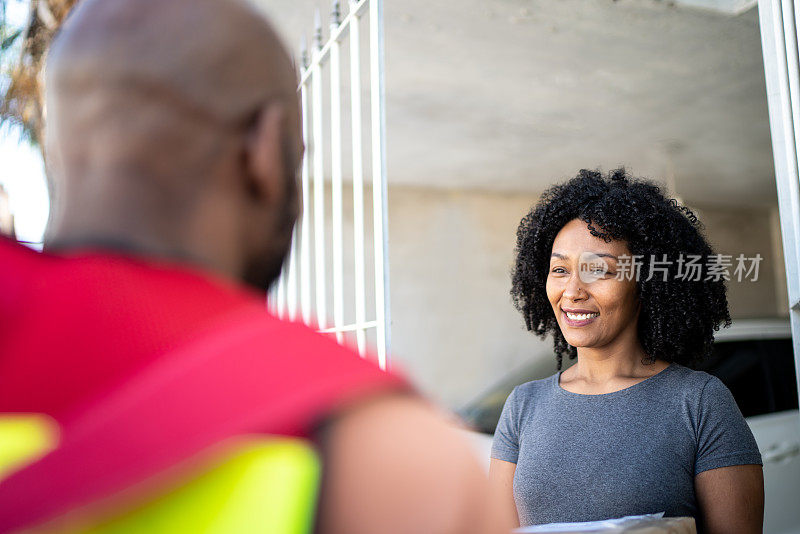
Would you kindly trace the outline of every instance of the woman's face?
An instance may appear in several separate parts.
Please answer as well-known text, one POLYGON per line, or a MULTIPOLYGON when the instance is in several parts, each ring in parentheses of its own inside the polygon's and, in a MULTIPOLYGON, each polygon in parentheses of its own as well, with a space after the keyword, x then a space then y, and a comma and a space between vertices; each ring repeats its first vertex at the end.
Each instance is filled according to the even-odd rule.
POLYGON ((546 292, 563 335, 569 344, 576 347, 602 348, 618 338, 625 331, 635 339, 638 305, 635 277, 630 277, 630 268, 622 281, 615 278, 618 272, 618 256, 631 254, 624 240, 607 242, 590 234, 586 223, 579 219, 574 219, 565 225, 557 235, 553 244, 546 284, 546 292))

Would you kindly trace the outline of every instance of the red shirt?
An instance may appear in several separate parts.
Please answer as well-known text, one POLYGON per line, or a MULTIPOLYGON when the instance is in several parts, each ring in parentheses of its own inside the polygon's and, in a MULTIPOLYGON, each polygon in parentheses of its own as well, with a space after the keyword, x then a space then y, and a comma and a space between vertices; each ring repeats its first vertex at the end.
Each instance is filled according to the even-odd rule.
POLYGON ((60 448, 0 483, 0 530, 44 519, 105 496, 144 479, 231 435, 254 432, 308 437, 322 420, 344 403, 369 394, 405 387, 403 380, 386 373, 349 350, 299 324, 279 320, 267 313, 262 296, 238 285, 186 266, 103 252, 59 254, 39 253, 0 237, 0 412, 29 412, 50 414, 62 429, 60 448))

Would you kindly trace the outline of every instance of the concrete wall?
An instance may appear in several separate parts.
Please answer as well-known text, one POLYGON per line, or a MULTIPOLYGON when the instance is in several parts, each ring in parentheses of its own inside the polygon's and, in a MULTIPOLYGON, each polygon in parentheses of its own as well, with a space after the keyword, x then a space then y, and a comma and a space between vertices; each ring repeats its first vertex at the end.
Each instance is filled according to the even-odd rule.
POLYGON ((526 331, 522 318, 513 308, 510 297, 510 272, 517 224, 535 201, 537 196, 455 191, 440 191, 411 188, 391 188, 389 195, 389 222, 392 316, 392 344, 395 361, 409 372, 422 389, 451 407, 459 408, 514 368, 535 357, 550 357, 552 342, 540 340, 526 331))
MULTIPOLYGON (((516 368, 536 359, 543 362, 542 373, 556 372, 551 342, 540 340, 526 331, 521 316, 514 310, 509 297, 511 265, 517 224, 539 195, 509 194, 471 191, 449 191, 393 186, 389 193, 389 215, 392 339, 394 362, 409 373, 422 390, 451 407, 461 407, 516 368)), ((770 208, 725 208, 700 205, 699 216, 706 226, 706 234, 719 253, 750 256, 760 253, 763 257, 757 282, 730 282, 729 301, 734 318, 774 316, 785 314, 785 281, 774 213, 770 208)))
POLYGON ((757 281, 731 279, 728 284, 728 299, 732 318, 772 317, 786 314, 783 310, 787 301, 785 290, 785 276, 781 246, 775 246, 774 237, 779 235, 779 226, 773 225, 771 208, 711 208, 698 206, 701 220, 706 225, 706 234, 715 251, 720 254, 732 255, 734 260, 740 254, 750 257, 760 254, 763 258, 760 263, 757 281))

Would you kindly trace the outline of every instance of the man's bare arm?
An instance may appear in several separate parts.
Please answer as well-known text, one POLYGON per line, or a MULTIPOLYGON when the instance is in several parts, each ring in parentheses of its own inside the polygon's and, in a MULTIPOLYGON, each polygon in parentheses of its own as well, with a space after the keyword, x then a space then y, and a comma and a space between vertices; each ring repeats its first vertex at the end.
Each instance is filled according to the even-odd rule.
POLYGON ((325 475, 321 498, 318 531, 324 534, 395 533, 508 533, 512 526, 512 520, 504 510, 493 504, 486 477, 468 444, 434 409, 419 399, 400 395, 381 397, 348 410, 326 427, 322 441, 325 466, 325 475))
POLYGON ((514 517, 514 527, 519 527, 518 513, 514 499, 513 492, 513 482, 517 464, 497 459, 491 457, 490 464, 489 475, 491 490, 494 498, 498 505, 505 508, 508 515, 514 517))

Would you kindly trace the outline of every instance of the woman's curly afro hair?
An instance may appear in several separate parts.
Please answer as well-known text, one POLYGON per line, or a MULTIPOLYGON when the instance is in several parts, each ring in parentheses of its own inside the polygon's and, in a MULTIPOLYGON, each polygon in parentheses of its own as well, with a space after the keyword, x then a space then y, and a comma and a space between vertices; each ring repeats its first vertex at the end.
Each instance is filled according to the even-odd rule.
POLYGON ((553 243, 558 232, 571 220, 580 219, 586 222, 591 234, 607 241, 624 240, 632 256, 641 255, 637 292, 641 305, 638 323, 638 337, 650 361, 661 359, 686 365, 692 365, 710 354, 715 332, 723 324, 729 327, 730 320, 724 280, 718 276, 708 276, 704 269, 698 281, 678 279, 678 258, 698 254, 704 267, 714 254, 702 232, 702 225, 691 210, 666 197, 659 186, 648 180, 631 178, 623 168, 604 175, 598 171, 582 170, 568 182, 550 187, 520 223, 517 234, 511 293, 515 307, 522 313, 528 330, 543 338, 552 332, 558 368, 562 367, 563 357, 576 358, 578 350, 567 343, 561 332, 545 289, 553 243), (659 272, 650 279, 650 257, 662 262, 664 254, 669 262, 667 279, 659 272))

